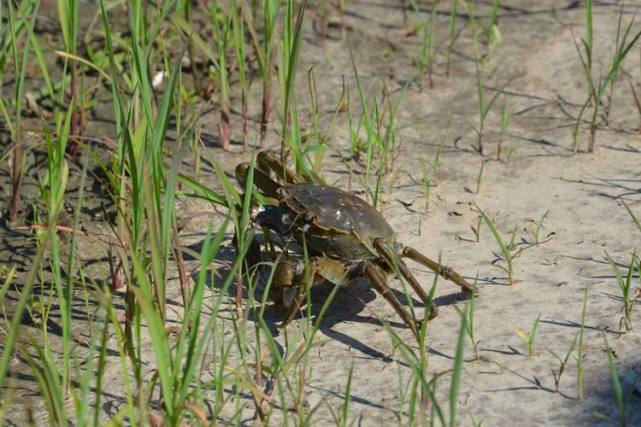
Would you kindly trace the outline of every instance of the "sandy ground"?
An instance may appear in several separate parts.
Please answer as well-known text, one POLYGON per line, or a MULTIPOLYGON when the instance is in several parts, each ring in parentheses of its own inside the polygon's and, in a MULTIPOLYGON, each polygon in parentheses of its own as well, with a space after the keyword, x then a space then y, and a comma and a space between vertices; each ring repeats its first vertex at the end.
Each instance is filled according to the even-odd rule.
MULTIPOLYGON (((460 425, 545 425, 617 425, 617 409, 607 362, 604 336, 613 350, 623 389, 630 393, 627 412, 629 425, 641 425, 641 334, 641 308, 637 302, 633 312, 634 331, 620 334, 621 303, 614 273, 605 256, 606 250, 624 269, 641 236, 620 201, 623 197, 634 212, 641 216, 641 147, 636 130, 641 121, 629 89, 629 77, 639 87, 638 45, 633 51, 614 93, 609 126, 598 132, 595 154, 572 154, 571 126, 586 96, 586 85, 572 35, 583 35, 584 10, 573 1, 507 1, 498 14, 503 43, 490 54, 488 67, 496 70, 486 82, 488 95, 511 79, 506 97, 511 117, 503 145, 504 161, 493 160, 498 134, 500 99, 487 118, 485 158, 475 151, 478 117, 472 40, 468 29, 455 44, 450 77, 445 77, 444 44, 436 58, 433 90, 410 85, 398 109, 399 150, 393 173, 384 178, 382 213, 397 232, 399 240, 434 258, 439 257, 470 280, 479 279, 475 322, 481 360, 465 362, 458 402, 460 425), (515 285, 509 286, 504 272, 497 267, 498 245, 484 225, 478 243, 471 229, 478 221, 474 202, 492 218, 504 236, 517 227, 516 240, 524 250, 514 263, 515 285), (551 352, 564 355, 578 331, 585 288, 588 292, 583 354, 585 365, 585 400, 577 400, 576 360, 572 358, 556 393, 552 371, 560 365, 551 352), (442 149, 440 172, 434 179, 428 212, 424 212, 423 170, 434 161, 439 145, 442 149), (528 356, 526 346, 509 325, 528 331, 537 317, 541 318, 534 355, 528 356), (544 215, 539 244, 532 245, 536 224, 544 215), (477 177, 482 162, 486 163, 479 193, 475 194, 477 177)), ((350 416, 359 425, 398 425, 399 395, 410 373, 376 316, 387 319, 406 342, 415 340, 389 305, 370 288, 364 279, 339 292, 320 330, 320 346, 309 355, 311 371, 305 389, 310 406, 323 399, 334 408, 342 403, 348 371, 353 367, 350 416)), ((407 37, 398 3, 390 1, 352 1, 346 16, 349 43, 334 30, 323 40, 308 25, 301 54, 297 86, 302 106, 307 98, 306 70, 314 66, 325 123, 339 100, 343 77, 354 87, 348 44, 352 46, 355 62, 367 89, 380 78, 395 95, 413 74, 419 39, 407 37)), ((430 373, 452 368, 459 322, 456 306, 464 308, 464 302, 447 296, 458 291, 454 285, 439 280, 437 293, 441 311, 429 328, 430 373)), ((349 128, 346 115, 339 115, 324 166, 326 181, 343 188, 359 188, 336 153, 347 153, 349 128)), ((609 1, 595 4, 595 70, 606 69, 614 42, 618 7, 609 1)), ((208 218, 192 219, 182 231, 185 244, 201 241, 208 218)), ((232 173, 235 164, 250 157, 235 145, 229 154, 210 148, 232 173)), ((110 361, 113 395, 107 396, 106 414, 119 404, 118 360, 110 361)), ((207 209, 207 205, 189 199, 180 203, 179 210, 185 217, 207 209)), ((440 44, 447 36, 447 7, 440 7, 436 37, 440 44)), ((433 282, 433 274, 414 264, 411 268, 425 287, 433 282)), ((202 118, 203 132, 215 135, 217 112, 202 118)), ((334 424, 328 411, 323 406, 314 417, 316 425, 334 424)), ((641 10, 640 2, 628 2, 624 20, 641 10)), ((446 400, 449 380, 447 374, 440 382, 440 397, 446 400)), ((29 398, 16 407, 15 424, 20 424, 20 408, 33 403, 29 398)), ((252 423, 252 402, 246 400, 247 422, 252 423)), ((579 134, 583 151, 587 145, 588 131, 579 134)), ((466 360, 474 357, 468 342, 466 360)), ((209 175, 209 184, 216 186, 214 173, 209 175)), ((483 7, 480 14, 486 20, 488 8, 483 7)), ((391 280, 391 285, 400 290, 399 281, 391 280)), ((314 298, 321 303, 326 290, 314 298)), ((299 319, 287 327, 296 330, 299 319)))

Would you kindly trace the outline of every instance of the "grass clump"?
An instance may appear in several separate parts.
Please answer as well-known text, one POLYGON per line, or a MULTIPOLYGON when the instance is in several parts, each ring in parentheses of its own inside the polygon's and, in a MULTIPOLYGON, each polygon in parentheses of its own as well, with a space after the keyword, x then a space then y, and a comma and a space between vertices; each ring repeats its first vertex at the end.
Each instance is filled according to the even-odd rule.
POLYGON ((635 252, 632 256, 627 269, 627 273, 624 278, 617 264, 606 251, 605 254, 606 258, 614 273, 621 296, 623 315, 620 322, 620 326, 622 325, 626 331, 631 331, 633 327, 632 318, 632 310, 635 303, 636 295, 634 295, 634 290, 632 281, 634 270, 641 273, 641 262, 635 252))
POLYGON ((630 33, 634 24, 633 18, 627 26, 623 27, 624 5, 623 1, 618 16, 615 44, 610 63, 604 72, 596 77, 594 67, 594 39, 593 6, 592 0, 585 0, 585 25, 586 29, 585 36, 581 38, 580 42, 574 41, 575 47, 579 56, 588 88, 588 95, 579 112, 576 122, 572 129, 572 135, 574 143, 574 153, 578 152, 580 144, 579 133, 584 115, 591 105, 592 113, 588 120, 590 134, 587 147, 588 154, 594 152, 597 130, 599 129, 604 95, 606 96, 607 102, 603 116, 603 121, 607 126, 612 99, 613 88, 618 78, 625 60, 627 56, 641 36, 641 31, 630 33))
POLYGON ((428 88, 432 89, 434 86, 433 77, 434 57, 435 53, 434 44, 434 32, 436 24, 436 10, 438 3, 432 3, 429 18, 423 19, 419 8, 417 4, 416 0, 410 0, 410 3, 416 14, 419 20, 421 36, 421 42, 417 64, 419 76, 419 86, 423 87, 421 83, 423 75, 427 77, 428 88))
POLYGON ((527 351, 527 356, 532 356, 535 351, 536 342, 536 338, 538 330, 540 323, 540 319, 541 315, 539 314, 533 323, 529 333, 527 333, 522 330, 511 324, 509 326, 521 340, 523 340, 526 345, 527 351))
POLYGON ((566 371, 568 363, 576 346, 578 337, 578 332, 572 341, 570 346, 568 350, 562 358, 557 354, 551 350, 549 350, 552 355, 558 360, 559 366, 556 370, 552 368, 552 374, 554 378, 555 388, 555 392, 560 393, 560 383, 563 376, 566 371))

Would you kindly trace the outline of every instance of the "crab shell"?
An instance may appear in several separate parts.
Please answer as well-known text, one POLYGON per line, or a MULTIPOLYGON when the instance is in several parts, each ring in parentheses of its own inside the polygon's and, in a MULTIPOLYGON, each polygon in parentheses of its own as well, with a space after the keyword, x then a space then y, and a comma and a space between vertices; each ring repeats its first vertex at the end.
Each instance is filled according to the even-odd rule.
POLYGON ((375 208, 357 196, 333 187, 313 184, 291 184, 278 188, 283 224, 289 228, 291 234, 302 244, 306 244, 313 252, 335 258, 347 260, 372 259, 377 258, 378 254, 373 244, 375 239, 381 239, 392 246, 397 238, 392 228, 375 208))

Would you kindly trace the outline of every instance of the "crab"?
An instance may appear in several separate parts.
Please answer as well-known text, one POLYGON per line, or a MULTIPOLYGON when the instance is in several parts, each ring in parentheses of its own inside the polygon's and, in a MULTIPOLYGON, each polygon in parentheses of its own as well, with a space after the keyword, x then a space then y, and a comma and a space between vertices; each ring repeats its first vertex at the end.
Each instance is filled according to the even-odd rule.
MULTIPOLYGON (((338 286, 346 286, 359 277, 365 276, 371 285, 394 309, 414 334, 418 336, 418 323, 400 302, 387 283, 387 276, 398 271, 421 299, 426 308, 426 316, 431 319, 437 316, 437 307, 413 275, 403 259, 409 259, 429 268, 441 276, 459 286, 467 293, 475 292, 475 288, 454 270, 427 257, 415 249, 397 242, 395 231, 374 207, 354 194, 327 185, 317 176, 314 183, 298 175, 285 166, 273 151, 260 151, 253 174, 253 181, 258 190, 269 202, 261 205, 253 217, 255 223, 286 239, 294 240, 307 248, 309 256, 306 262, 286 256, 275 261, 272 288, 276 288, 280 303, 288 310, 283 325, 292 320, 305 300, 306 283, 310 279, 313 286, 328 281, 338 286), (282 183, 272 179, 271 175, 282 176, 282 183)), ((242 162, 236 169, 236 177, 240 185, 245 187, 250 165, 242 162)))

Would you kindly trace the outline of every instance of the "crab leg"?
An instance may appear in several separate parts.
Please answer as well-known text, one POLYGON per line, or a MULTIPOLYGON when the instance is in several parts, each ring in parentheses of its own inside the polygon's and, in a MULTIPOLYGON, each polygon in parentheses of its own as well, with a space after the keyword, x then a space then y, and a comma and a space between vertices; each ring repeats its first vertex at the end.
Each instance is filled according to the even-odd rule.
POLYGON ((376 289, 379 294, 385 298, 412 331, 418 338, 418 331, 415 323, 413 319, 394 294, 387 283, 385 276, 379 267, 369 261, 365 261, 363 264, 363 273, 369 280, 372 286, 376 289))
POLYGON ((348 280, 347 270, 343 264, 337 261, 324 257, 312 257, 306 266, 303 266, 301 261, 293 262, 289 260, 285 260, 278 263, 275 268, 274 279, 274 285, 284 288, 283 293, 282 303, 288 310, 287 314, 282 324, 283 326, 290 322, 303 304, 305 297, 306 281, 309 277, 312 285, 320 284, 327 280, 339 286, 344 285, 348 280))
POLYGON ((451 281, 465 290, 469 292, 475 292, 475 288, 471 285, 453 269, 430 259, 415 249, 407 246, 404 246, 400 252, 400 256, 411 259, 418 263, 423 265, 429 268, 447 280, 451 281))
POLYGON ((436 305, 424 290, 399 255, 389 247, 390 246, 380 239, 376 239, 374 242, 374 246, 386 262, 391 270, 393 271, 397 268, 403 277, 410 285, 418 295, 427 309, 431 310, 426 315, 430 320, 438 315, 438 309, 436 305))
MULTIPOLYGON (((387 300, 416 336, 418 333, 415 322, 394 294, 387 283, 385 275, 381 268, 369 261, 364 261, 356 268, 348 271, 342 263, 325 257, 312 257, 308 264, 309 274, 303 267, 302 271, 294 262, 287 260, 282 261, 277 264, 274 276, 274 284, 283 287, 283 305, 288 308, 287 314, 281 325, 286 326, 293 318, 304 302, 305 294, 305 283, 306 277, 310 278, 312 285, 322 283, 327 280, 339 286, 343 286, 358 276, 365 275, 376 291, 387 300)), ((436 308, 434 304, 432 313, 435 313, 436 308)))

